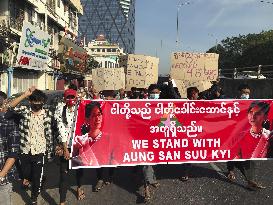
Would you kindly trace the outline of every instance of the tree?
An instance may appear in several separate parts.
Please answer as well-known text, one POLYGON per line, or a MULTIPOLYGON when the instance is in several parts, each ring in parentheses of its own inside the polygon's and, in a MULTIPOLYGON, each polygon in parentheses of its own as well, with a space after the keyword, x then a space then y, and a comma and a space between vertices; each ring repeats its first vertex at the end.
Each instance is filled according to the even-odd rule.
POLYGON ((268 31, 263 31, 258 34, 254 34, 240 35, 237 37, 229 37, 221 41, 221 43, 209 49, 207 52, 214 52, 219 54, 219 65, 222 70, 232 69, 236 67, 246 67, 262 65, 273 65, 273 30, 268 31))
POLYGON ((86 68, 87 73, 92 73, 92 70, 96 68, 98 68, 99 62, 94 59, 94 57, 90 56, 89 57, 87 61, 87 70, 86 68))

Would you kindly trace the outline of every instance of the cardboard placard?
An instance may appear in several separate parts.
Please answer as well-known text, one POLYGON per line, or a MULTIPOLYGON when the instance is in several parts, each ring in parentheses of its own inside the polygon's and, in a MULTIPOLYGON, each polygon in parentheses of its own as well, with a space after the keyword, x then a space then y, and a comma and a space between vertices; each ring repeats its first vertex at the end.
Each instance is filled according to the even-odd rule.
POLYGON ((125 75, 124 68, 97 68, 92 70, 92 76, 94 87, 97 91, 108 90, 117 90, 125 87, 125 75))
POLYGON ((158 79, 158 72, 159 58, 149 56, 129 54, 128 56, 124 57, 121 61, 126 68, 126 90, 130 90, 132 87, 143 88, 147 88, 151 84, 157 83, 158 79))
POLYGON ((210 81, 196 81, 182 80, 178 80, 176 79, 174 80, 177 87, 181 96, 181 98, 187 98, 187 88, 192 87, 198 87, 196 88, 200 91, 198 92, 202 92, 210 88, 212 84, 211 83, 210 81))
POLYGON ((170 74, 172 78, 179 80, 189 80, 193 82, 204 81, 213 81, 217 79, 218 75, 218 64, 219 54, 213 53, 193 53, 181 52, 177 52, 172 54, 171 59, 171 70, 170 74))

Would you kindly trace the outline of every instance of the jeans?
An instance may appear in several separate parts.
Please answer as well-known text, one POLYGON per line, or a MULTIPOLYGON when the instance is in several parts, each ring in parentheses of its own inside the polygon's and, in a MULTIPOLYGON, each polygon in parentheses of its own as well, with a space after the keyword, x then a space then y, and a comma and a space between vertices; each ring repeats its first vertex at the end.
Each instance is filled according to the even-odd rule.
MULTIPOLYGON (((64 203, 66 201, 66 197, 69 186, 69 171, 70 173, 69 166, 69 161, 67 160, 62 156, 61 158, 60 156, 60 180, 59 189, 60 199, 60 203, 64 203)), ((80 187, 81 187, 83 183, 83 169, 78 169, 76 170, 76 174, 77 186, 80 187)))
POLYGON ((253 181, 255 176, 255 168, 256 170, 255 162, 250 160, 245 160, 247 161, 228 161, 227 163, 227 167, 228 171, 234 171, 234 169, 235 167, 239 169, 247 181, 253 181))
POLYGON ((41 191, 42 185, 42 181, 44 173, 44 170, 45 158, 44 154, 33 155, 29 154, 21 154, 21 166, 24 180, 25 179, 31 180, 32 189, 31 192, 31 198, 33 201, 37 201, 37 199, 41 191))
POLYGON ((6 185, 0 185, 0 204, 3 205, 12 205, 12 196, 11 198, 12 190, 12 184, 10 183, 6 185))

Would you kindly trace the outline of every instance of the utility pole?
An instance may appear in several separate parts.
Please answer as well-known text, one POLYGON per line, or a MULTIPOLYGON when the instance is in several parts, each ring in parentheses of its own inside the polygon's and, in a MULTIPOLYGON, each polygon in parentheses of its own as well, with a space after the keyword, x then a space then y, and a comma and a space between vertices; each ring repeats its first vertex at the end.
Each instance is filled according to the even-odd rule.
POLYGON ((177 12, 176 25, 177 29, 176 27, 176 46, 178 49, 180 41, 179 38, 179 22, 180 24, 179 19, 179 12, 182 6, 187 5, 191 4, 190 3, 190 1, 185 2, 181 2, 183 1, 181 0, 178 2, 177 8, 177 12))

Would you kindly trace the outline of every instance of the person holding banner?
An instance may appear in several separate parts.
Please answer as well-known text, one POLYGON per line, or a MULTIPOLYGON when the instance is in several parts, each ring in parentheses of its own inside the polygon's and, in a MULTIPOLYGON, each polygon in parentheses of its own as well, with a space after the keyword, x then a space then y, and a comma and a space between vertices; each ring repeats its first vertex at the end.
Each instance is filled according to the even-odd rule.
MULTIPOLYGON (((99 102, 94 101, 88 104, 87 104, 85 108, 85 112, 86 124, 83 125, 81 130, 82 134, 81 136, 76 136, 74 140, 73 149, 73 156, 72 160, 73 166, 82 166, 91 167, 98 166, 106 164, 113 165, 117 164, 113 158, 114 154, 110 147, 105 145, 109 144, 110 138, 109 140, 109 135, 107 135, 100 130, 102 126, 102 111, 101 106, 99 102)), ((104 168, 98 168, 97 171, 97 177, 98 181, 94 191, 98 191, 102 189, 104 183, 107 185, 111 183, 113 176, 114 172, 114 168, 110 168, 109 171, 109 179, 103 181, 103 172, 109 169, 104 168)))
MULTIPOLYGON (((237 149, 237 155, 235 158, 243 159, 260 158, 266 158, 268 153, 267 153, 269 146, 270 135, 270 131, 265 129, 263 126, 267 119, 270 107, 268 103, 260 101, 253 101, 250 105, 248 109, 248 120, 251 126, 251 127, 243 136, 241 140, 237 149)), ((254 181, 255 169, 255 161, 247 160, 242 162, 228 162, 227 166, 228 170, 228 177, 231 181, 235 180, 234 168, 237 167, 242 173, 245 177, 248 184, 246 188, 253 189, 257 189, 255 188, 261 189, 266 187, 260 185, 254 181)))
MULTIPOLYGON (((64 95, 65 103, 60 103, 57 107, 54 116, 57 122, 57 126, 59 131, 59 141, 62 143, 56 149, 56 154, 60 156, 60 183, 59 187, 60 199, 60 205, 64 205, 66 200, 66 196, 68 188, 69 174, 69 163, 72 141, 72 135, 74 124, 76 109, 77 91, 73 89, 66 89, 64 95)), ((76 172, 76 176, 78 188, 77 189, 78 196, 78 200, 83 200, 85 197, 84 192, 81 187, 82 186, 83 170, 79 168, 76 172)))
MULTIPOLYGON (((188 87, 187 90, 187 99, 190 100, 198 100, 199 96, 199 91, 197 87, 188 87)), ((184 172, 183 176, 181 176, 180 180, 183 181, 188 181, 189 177, 189 173, 191 169, 192 165, 190 163, 186 163, 184 164, 183 165, 184 172)))

